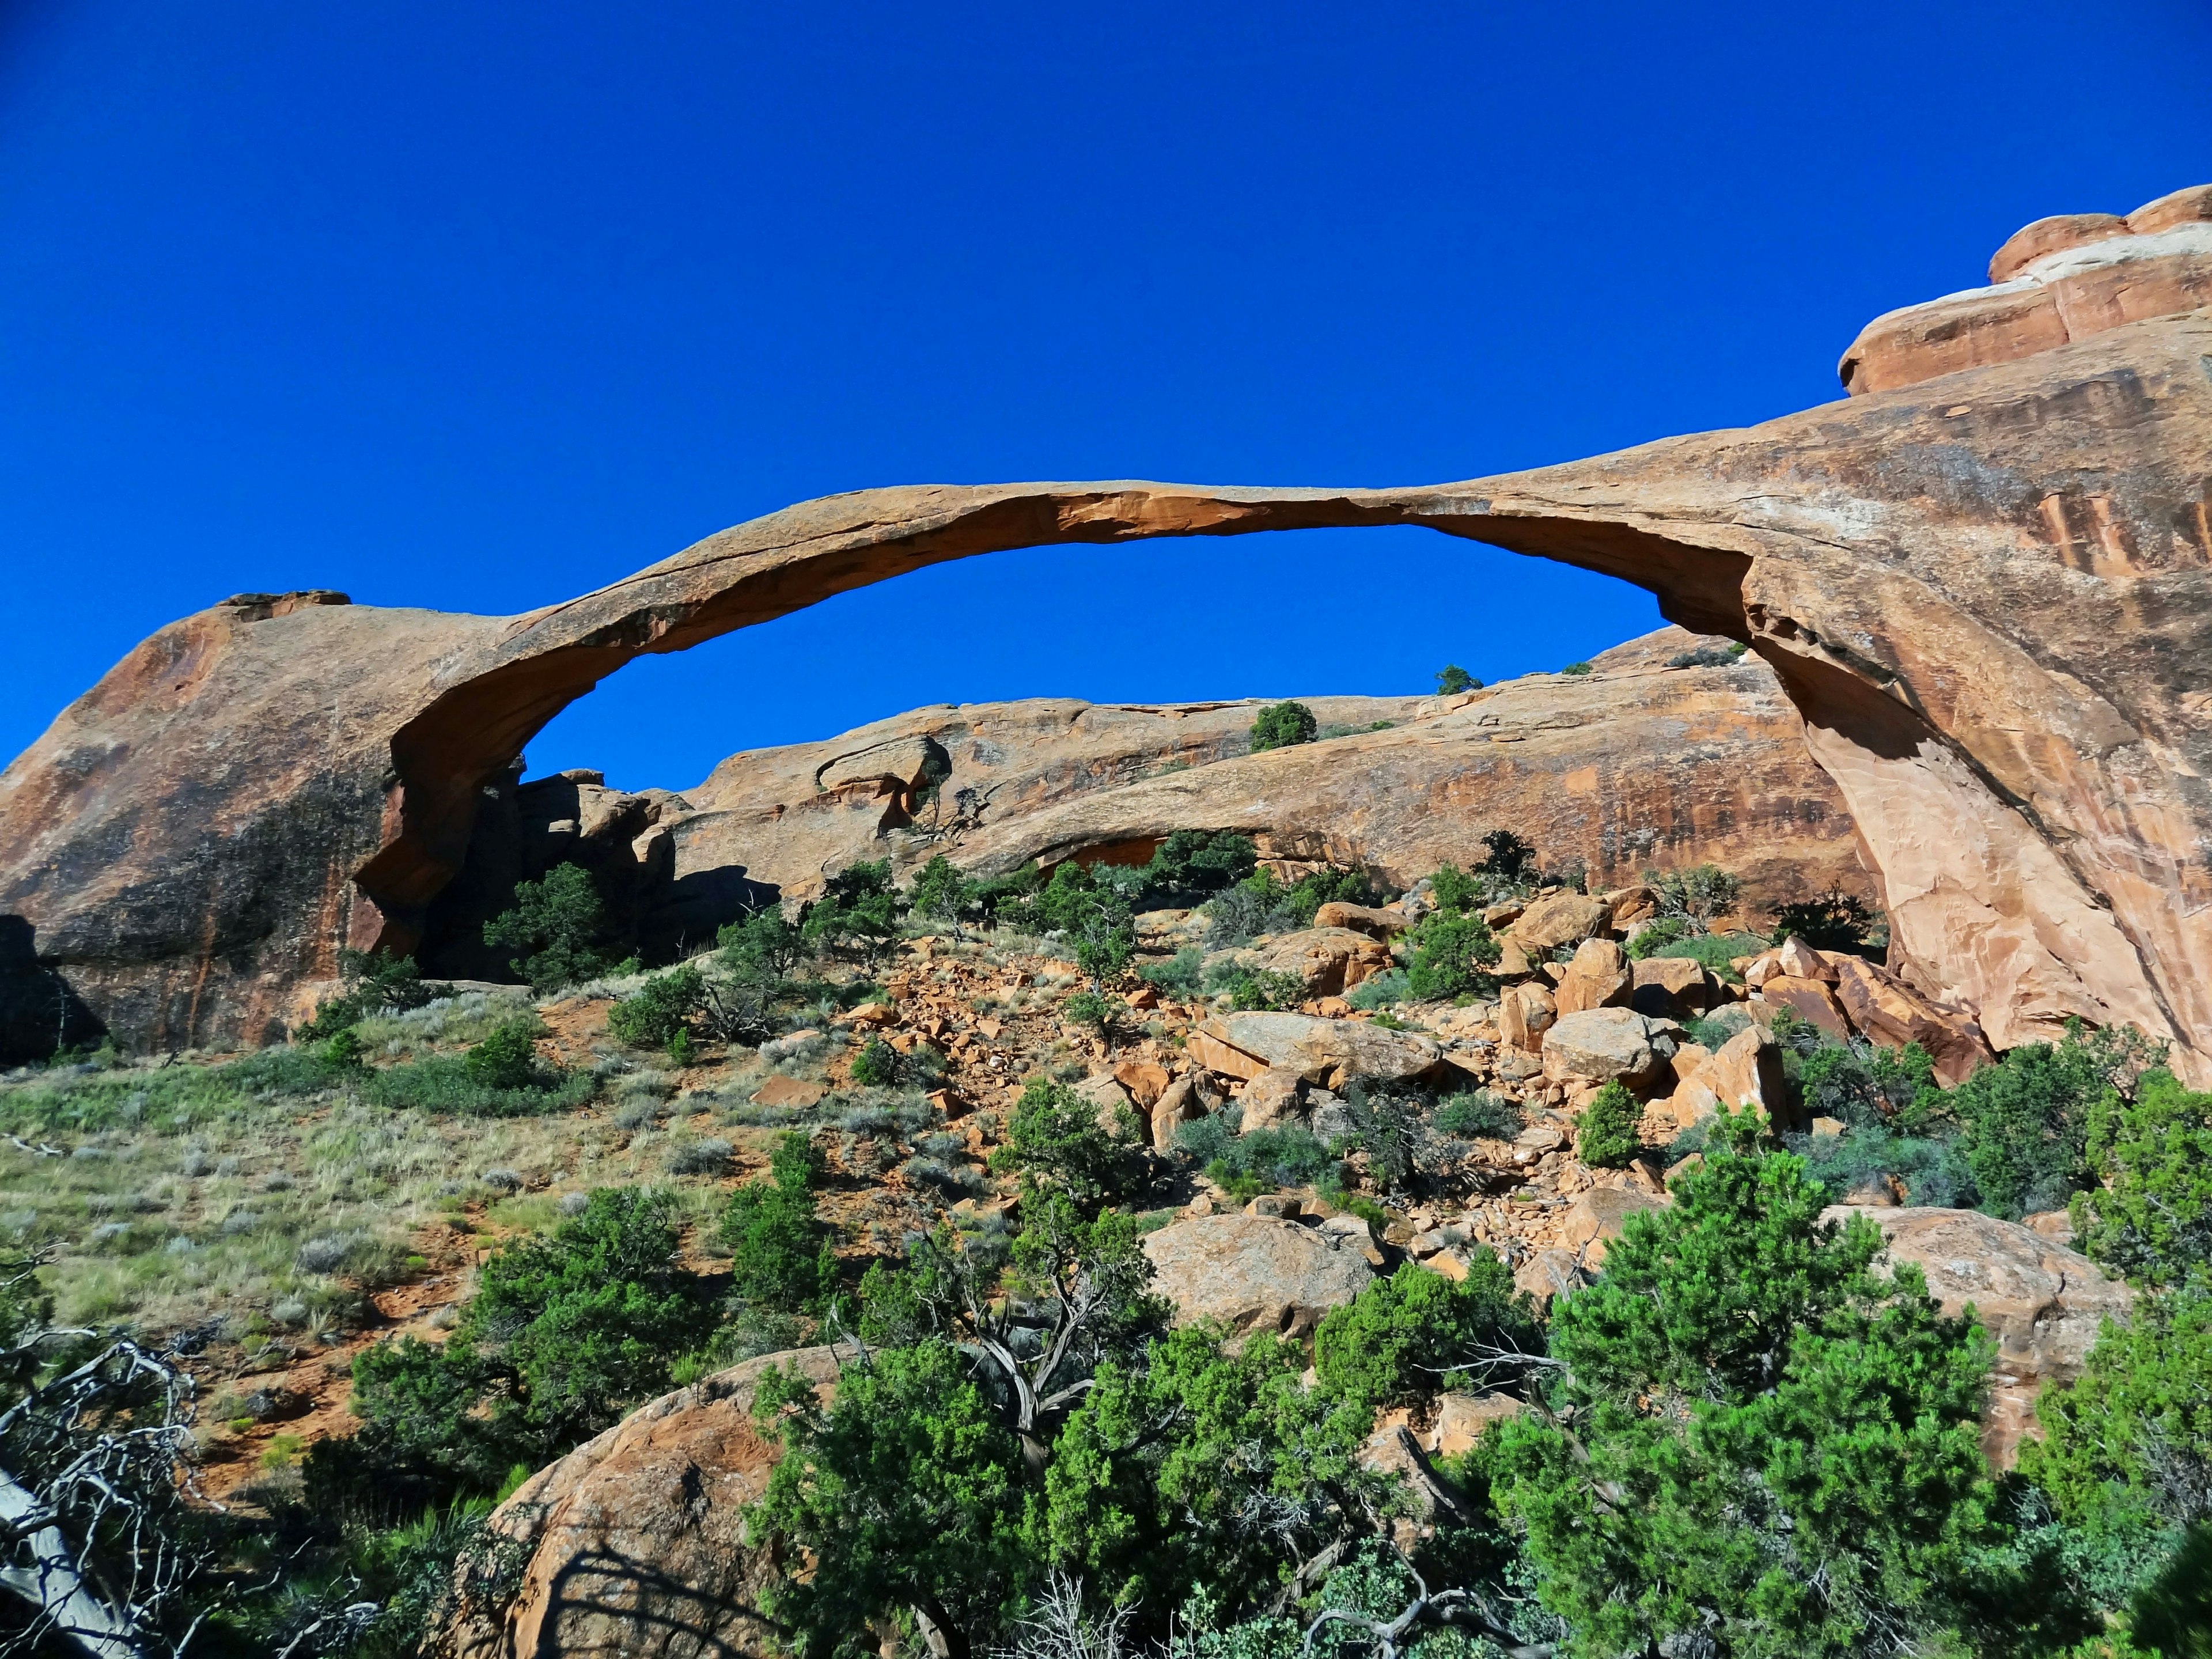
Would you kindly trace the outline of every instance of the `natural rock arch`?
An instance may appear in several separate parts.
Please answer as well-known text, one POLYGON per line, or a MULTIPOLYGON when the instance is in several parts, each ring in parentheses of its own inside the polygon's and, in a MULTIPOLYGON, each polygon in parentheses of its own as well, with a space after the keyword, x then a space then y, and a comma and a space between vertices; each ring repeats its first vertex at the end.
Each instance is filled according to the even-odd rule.
POLYGON ((2209 924, 2212 688, 2212 313, 2198 311, 2113 326, 2087 338, 1741 429, 1673 440, 1560 467, 1427 488, 1347 490, 1217 489, 1134 483, 900 488, 823 498, 732 528, 603 591, 512 619, 351 606, 332 595, 245 596, 160 631, 123 661, 0 777, 0 910, 35 927, 39 956, 131 1041, 168 1045, 253 1037, 279 1028, 344 942, 406 948, 429 901, 461 866, 479 791, 560 708, 639 653, 672 651, 928 563, 1014 547, 1329 526, 1411 524, 1613 575, 1652 590, 1671 621, 1747 641, 1774 668, 1807 720, 1808 744, 1844 792, 1884 886, 1900 964, 1927 988, 1966 1001, 2000 1047, 2046 1034, 2072 1014, 2172 1036, 2192 1074, 2212 1042, 2212 924, 2209 924))

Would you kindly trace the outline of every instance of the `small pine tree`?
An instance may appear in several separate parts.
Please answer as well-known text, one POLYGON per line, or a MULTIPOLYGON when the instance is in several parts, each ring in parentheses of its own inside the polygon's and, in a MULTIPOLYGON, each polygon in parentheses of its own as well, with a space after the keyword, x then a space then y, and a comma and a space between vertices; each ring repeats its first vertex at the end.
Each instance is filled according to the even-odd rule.
POLYGON ((517 883, 514 906, 483 926, 485 944, 522 952, 508 964, 541 994, 566 988, 605 971, 611 958, 599 947, 609 927, 605 911, 589 873, 575 864, 562 864, 538 880, 517 883))
POLYGON ((1483 683, 1456 665, 1449 665, 1436 676, 1440 696, 1450 696, 1467 691, 1482 689, 1483 683))
POLYGON ((1250 729, 1250 750, 1255 752, 1312 742, 1319 731, 1318 720, 1310 708, 1292 700, 1264 708, 1250 729))
POLYGON ((1641 1107, 1625 1085, 1616 1079, 1605 1084, 1586 1106, 1577 1122, 1577 1154, 1584 1164, 1591 1167, 1625 1167, 1642 1149, 1640 1129, 1641 1107))

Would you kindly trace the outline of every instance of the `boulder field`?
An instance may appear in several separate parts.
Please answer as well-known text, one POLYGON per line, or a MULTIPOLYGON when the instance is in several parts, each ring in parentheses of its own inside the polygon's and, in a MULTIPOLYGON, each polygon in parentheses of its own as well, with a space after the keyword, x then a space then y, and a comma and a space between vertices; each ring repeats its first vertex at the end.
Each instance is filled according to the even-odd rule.
MULTIPOLYGON (((2051 1034, 2070 1016, 2169 1039, 2183 1074, 2203 1082, 2212 1045, 2212 883, 2201 853, 2212 825, 2212 320, 2203 244, 2212 233, 2212 185, 2175 193, 2112 225, 2042 222, 1999 255, 1997 313, 1883 319, 1846 360, 1847 399, 1780 419, 1505 477, 1387 489, 1208 488, 1136 483, 900 487, 830 496, 736 526, 599 592, 515 617, 351 606, 330 592, 240 596, 163 629, 127 656, 0 775, 0 988, 9 1033, 96 1022, 139 1048, 255 1041, 282 1029, 344 945, 415 951, 468 856, 478 818, 530 737, 565 705, 638 654, 675 650, 929 562, 1015 547, 1334 526, 1411 524, 1611 574, 1652 590, 1671 622, 1749 643, 1802 717, 1807 748, 1840 798, 1892 923, 1892 968, 1924 999, 1966 1012, 1999 1048, 2051 1034)), ((1018 834, 988 857, 1021 858, 1018 834)))

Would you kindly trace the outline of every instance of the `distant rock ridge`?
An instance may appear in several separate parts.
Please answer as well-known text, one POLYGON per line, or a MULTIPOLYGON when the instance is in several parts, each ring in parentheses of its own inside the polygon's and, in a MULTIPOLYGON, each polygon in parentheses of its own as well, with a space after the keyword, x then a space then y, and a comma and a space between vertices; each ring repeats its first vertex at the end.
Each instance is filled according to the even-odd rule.
POLYGON ((600 592, 517 617, 461 617, 252 595, 173 623, 138 647, 0 775, 0 915, 30 928, 29 969, 0 975, 0 996, 76 1000, 126 1044, 158 1048, 255 1041, 283 1030, 344 945, 415 951, 468 858, 478 820, 528 739, 564 706, 637 654, 672 651, 931 562, 1024 546, 1337 526, 1413 524, 1635 581, 1681 627, 1746 641, 1778 676, 1862 842, 1893 925, 1893 966, 1925 994, 1969 1012, 1999 1048, 2053 1034, 2070 1017, 2168 1037, 2185 1077, 2212 1078, 2212 322, 2195 252, 2212 196, 2200 188, 2130 215, 2123 236, 2039 231, 2009 256, 2056 306, 2064 334, 2023 325, 1999 349, 1887 359, 1863 341, 1849 400, 1764 423, 1505 477, 1389 489, 1205 488, 1132 482, 887 489, 825 497, 737 526, 600 592))

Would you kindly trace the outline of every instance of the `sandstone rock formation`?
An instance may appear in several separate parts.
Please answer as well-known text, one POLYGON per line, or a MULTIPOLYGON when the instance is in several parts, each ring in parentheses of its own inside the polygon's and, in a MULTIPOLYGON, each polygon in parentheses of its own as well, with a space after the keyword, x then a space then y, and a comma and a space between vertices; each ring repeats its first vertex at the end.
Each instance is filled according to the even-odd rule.
POLYGON ((491 1516, 491 1530, 528 1551, 520 1591, 501 1607, 481 1607, 468 1595, 470 1568, 462 1567, 463 1610, 431 1649, 457 1659, 524 1659, 525 1656, 558 1655, 562 1659, 692 1659, 695 1655, 763 1651, 776 1633, 757 1605, 781 1565, 744 1540, 743 1511, 761 1496, 779 1449, 760 1434, 750 1416, 755 1384, 769 1367, 790 1366, 818 1384, 835 1382, 838 1370, 832 1350, 822 1346, 750 1360, 653 1401, 527 1480, 491 1516))
POLYGON ((1260 1215, 1218 1215, 1183 1219, 1145 1237, 1141 1248, 1157 1272, 1152 1289, 1175 1304, 1179 1318, 1217 1320, 1238 1337, 1263 1330, 1294 1338, 1309 1335, 1329 1309, 1350 1302, 1374 1278, 1373 1269, 1346 1234, 1260 1215))
MULTIPOLYGON (((2130 231, 2044 257, 2069 260, 2164 237, 2154 257, 2045 283, 2099 323, 2018 332, 2018 350, 1942 360, 1933 377, 1767 422, 1504 477, 1389 490, 1208 489, 1131 483, 891 489, 836 495, 737 526, 603 591, 517 618, 467 617, 348 606, 329 594, 244 596, 161 630, 70 708, 0 779, 0 913, 30 924, 37 955, 126 1042, 157 1045, 253 1037, 280 1027, 344 943, 413 950, 465 859, 484 793, 556 710, 638 653, 671 651, 925 563, 1009 547, 1331 526, 1414 524, 1618 576, 1650 588, 1672 621, 1747 641, 1779 676, 1879 874, 1898 969, 1913 986, 1967 1010, 1998 1048, 2053 1033, 2069 1015, 2172 1037, 2184 1073, 2204 1079, 2212 1037, 2212 794, 2202 781, 2212 768, 2212 317, 2194 271, 2202 197, 2187 192, 2154 205, 2130 231)), ((1304 763, 1296 749, 1231 762, 1267 779, 1304 763)))

